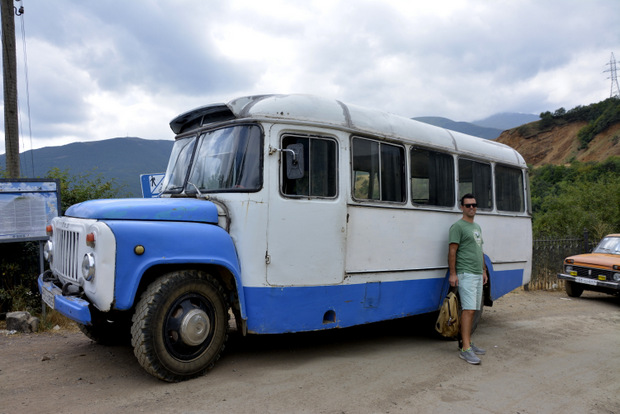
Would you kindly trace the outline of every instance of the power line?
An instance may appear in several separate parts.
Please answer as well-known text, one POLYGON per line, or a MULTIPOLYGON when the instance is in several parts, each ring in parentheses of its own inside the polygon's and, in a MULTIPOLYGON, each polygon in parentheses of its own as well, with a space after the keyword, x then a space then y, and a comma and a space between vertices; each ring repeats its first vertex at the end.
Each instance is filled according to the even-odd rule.
MULTIPOLYGON (((29 88, 28 65, 26 39, 25 24, 23 15, 24 11, 23 5, 19 10, 19 15, 17 12, 16 15, 20 18, 22 43, 23 51, 24 73, 26 96, 27 115, 28 123, 28 132, 30 143, 30 153, 31 159, 32 177, 35 178, 34 163, 34 154, 32 142, 32 127, 31 116, 30 99, 29 88)), ((19 103, 19 96, 18 101, 19 103)))
POLYGON ((610 62, 605 65, 610 67, 603 72, 610 72, 610 76, 606 79, 611 79, 610 97, 620 97, 620 87, 618 83, 617 70, 617 62, 615 58, 613 51, 610 58, 610 62))

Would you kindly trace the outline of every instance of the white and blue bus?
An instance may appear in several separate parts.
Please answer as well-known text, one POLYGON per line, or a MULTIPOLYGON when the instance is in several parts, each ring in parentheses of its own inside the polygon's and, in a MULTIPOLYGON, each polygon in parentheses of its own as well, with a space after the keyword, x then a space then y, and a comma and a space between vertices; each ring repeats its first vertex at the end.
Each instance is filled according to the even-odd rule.
POLYGON ((272 334, 340 328, 438 311, 448 289, 447 264, 449 226, 460 218, 459 196, 474 193, 479 207, 476 219, 483 229, 485 258, 491 280, 484 292, 487 304, 530 281, 532 242, 527 166, 520 154, 508 146, 390 114, 307 95, 267 95, 238 98, 228 103, 205 106, 180 115, 169 123, 176 136, 160 198, 95 200, 74 205, 48 226, 49 241, 44 249, 51 268, 39 277, 39 287, 46 304, 78 322, 84 333, 101 344, 130 338, 139 362, 150 374, 169 382, 200 376, 218 359, 228 335, 230 313, 241 334, 272 334))

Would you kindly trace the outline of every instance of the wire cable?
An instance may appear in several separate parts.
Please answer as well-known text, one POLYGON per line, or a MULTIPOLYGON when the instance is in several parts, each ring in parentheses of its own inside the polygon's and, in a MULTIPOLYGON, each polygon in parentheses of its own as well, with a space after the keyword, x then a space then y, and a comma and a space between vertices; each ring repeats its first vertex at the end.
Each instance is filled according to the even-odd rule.
MULTIPOLYGON (((34 165, 34 155, 32 140, 32 134, 31 111, 30 102, 29 85, 28 68, 26 36, 25 31, 25 24, 23 14, 23 5, 20 9, 20 14, 17 15, 20 19, 23 55, 24 67, 24 73, 26 96, 27 115, 28 121, 28 130, 30 145, 30 150, 32 173, 32 177, 35 178, 34 165)), ((18 100, 19 103, 19 97, 18 100)))

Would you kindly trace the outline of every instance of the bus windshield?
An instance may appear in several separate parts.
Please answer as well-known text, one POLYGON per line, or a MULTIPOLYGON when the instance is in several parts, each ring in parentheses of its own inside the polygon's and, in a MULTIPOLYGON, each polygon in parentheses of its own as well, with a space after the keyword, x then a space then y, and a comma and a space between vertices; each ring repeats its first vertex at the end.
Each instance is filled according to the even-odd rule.
POLYGON ((200 192, 243 191, 258 191, 262 185, 261 164, 261 129, 255 125, 239 125, 205 132, 198 136, 192 136, 177 140, 174 144, 166 172, 164 184, 164 193, 176 194, 184 191, 189 194, 200 192))

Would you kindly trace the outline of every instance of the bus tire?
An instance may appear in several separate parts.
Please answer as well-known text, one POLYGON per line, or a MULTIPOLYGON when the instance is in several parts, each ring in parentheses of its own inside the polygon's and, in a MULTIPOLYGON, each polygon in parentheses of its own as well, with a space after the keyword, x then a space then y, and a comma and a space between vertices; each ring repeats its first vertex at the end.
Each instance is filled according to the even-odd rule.
POLYGON ((154 281, 143 294, 137 305, 133 319, 132 334, 132 342, 134 353, 142 367, 153 376, 168 382, 176 382, 200 376, 210 369, 219 358, 228 336, 228 308, 222 286, 213 276, 200 271, 188 270, 168 273, 154 281))
POLYGON ((565 290, 568 296, 571 297, 580 297, 584 290, 583 287, 582 287, 577 284, 570 281, 565 281, 565 290))

